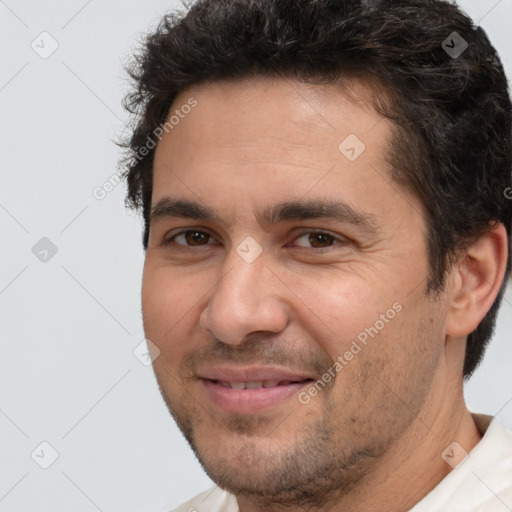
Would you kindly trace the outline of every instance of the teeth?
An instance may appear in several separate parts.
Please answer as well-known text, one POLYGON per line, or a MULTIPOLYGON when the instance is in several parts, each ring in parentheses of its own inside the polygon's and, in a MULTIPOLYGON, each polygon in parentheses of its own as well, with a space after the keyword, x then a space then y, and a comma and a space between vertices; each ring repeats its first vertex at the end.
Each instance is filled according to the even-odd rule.
POLYGON ((218 383, 224 387, 228 388, 237 389, 253 389, 268 388, 275 387, 279 385, 286 385, 290 383, 290 381, 269 380, 265 381, 245 382, 231 382, 219 380, 218 383))
POLYGON ((247 382, 245 385, 246 389, 258 389, 262 387, 263 385, 264 384, 260 381, 261 382, 247 382))

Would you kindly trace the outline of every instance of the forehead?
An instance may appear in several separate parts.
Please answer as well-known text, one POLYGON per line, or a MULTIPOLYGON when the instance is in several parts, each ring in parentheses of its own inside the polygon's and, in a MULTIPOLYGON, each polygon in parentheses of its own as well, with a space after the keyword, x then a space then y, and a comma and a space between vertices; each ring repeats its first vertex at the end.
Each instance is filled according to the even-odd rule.
MULTIPOLYGON (((345 130, 359 130, 362 136, 383 119, 374 109, 372 105, 373 89, 363 81, 347 80, 331 85, 310 84, 287 78, 256 77, 251 79, 223 81, 204 84, 187 89, 177 96, 170 110, 170 115, 193 98, 197 101, 197 105, 187 118, 192 122, 197 121, 200 116, 201 132, 210 131, 209 135, 217 134, 219 142, 224 142, 223 137, 227 135, 232 142, 251 141, 260 138, 267 134, 293 135, 292 139, 301 140, 301 136, 316 143, 322 142, 327 134, 341 136, 345 130)), ((378 136, 379 132, 371 135, 378 136)))
POLYGON ((356 173, 360 163, 355 161, 378 163, 380 168, 386 166, 386 156, 392 125, 375 111, 372 104, 372 90, 363 82, 354 80, 332 85, 307 84, 286 78, 251 78, 253 79, 216 82, 192 87, 182 92, 175 100, 166 119, 168 127, 157 147, 155 158, 155 180, 164 167, 180 168, 186 167, 190 170, 198 165, 203 169, 230 165, 245 166, 262 164, 275 165, 276 169, 284 166, 297 168, 297 177, 314 176, 315 172, 326 171, 334 166, 356 173))

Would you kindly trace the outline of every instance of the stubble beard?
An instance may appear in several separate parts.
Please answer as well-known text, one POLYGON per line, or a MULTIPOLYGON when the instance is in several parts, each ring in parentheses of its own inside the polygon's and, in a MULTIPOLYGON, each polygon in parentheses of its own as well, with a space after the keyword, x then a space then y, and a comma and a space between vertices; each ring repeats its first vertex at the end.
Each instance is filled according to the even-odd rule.
MULTIPOLYGON (((217 485, 238 497, 243 497, 263 510, 292 510, 333 506, 358 487, 362 488, 382 459, 418 417, 428 397, 435 375, 439 357, 433 347, 434 332, 429 318, 425 317, 418 322, 414 343, 403 342, 400 347, 403 353, 399 359, 392 353, 381 355, 377 340, 365 349, 364 358, 344 368, 340 374, 308 404, 298 406, 298 401, 290 403, 290 410, 283 411, 281 425, 272 417, 261 415, 211 415, 191 394, 185 380, 177 376, 170 380, 166 379, 167 368, 158 369, 161 359, 156 360, 155 373, 160 390, 170 412, 206 472, 217 485), (305 415, 296 407, 314 406, 305 415), (286 435, 279 438, 279 428, 287 428, 286 435)), ((312 356, 296 367, 319 369, 319 359, 314 365, 312 356)))
MULTIPOLYGON (((184 392, 178 401, 170 401, 159 380, 160 390, 171 414, 209 477, 221 488, 236 496, 245 498, 262 509, 297 510, 297 507, 310 508, 324 507, 334 504, 360 484, 391 446, 403 433, 418 414, 424 400, 416 400, 414 410, 407 406, 403 414, 388 411, 382 418, 382 404, 393 398, 389 388, 382 388, 380 397, 371 402, 379 408, 375 413, 378 420, 373 420, 366 409, 364 417, 353 416, 335 417, 343 407, 333 407, 326 392, 322 412, 316 415, 314 423, 302 426, 294 435, 294 439, 285 446, 269 443, 263 433, 278 432, 279 426, 270 428, 264 418, 244 415, 231 415, 226 419, 213 419, 184 392), (219 449, 220 436, 232 436, 233 442, 224 450, 219 449), (358 429, 357 435, 353 435, 354 429, 358 429)), ((350 392, 343 402, 348 404, 356 398, 350 392)))

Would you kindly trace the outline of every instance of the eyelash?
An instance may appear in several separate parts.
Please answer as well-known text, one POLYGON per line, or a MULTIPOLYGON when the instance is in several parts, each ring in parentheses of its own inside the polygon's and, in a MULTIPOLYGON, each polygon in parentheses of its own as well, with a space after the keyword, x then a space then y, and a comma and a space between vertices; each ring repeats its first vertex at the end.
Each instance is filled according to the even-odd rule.
MULTIPOLYGON (((295 242, 298 239, 307 235, 317 234, 326 235, 333 239, 333 244, 325 247, 315 248, 316 247, 298 246, 303 250, 313 249, 317 252, 320 252, 331 249, 337 245, 336 242, 346 245, 349 241, 342 237, 333 234, 328 231, 318 230, 311 229, 313 230, 304 231, 298 234, 294 239, 295 242)), ((186 229, 178 232, 164 240, 162 245, 168 246, 175 242, 175 239, 179 236, 189 233, 199 233, 209 237, 209 241, 214 238, 210 233, 197 229, 186 229)), ((187 249, 195 247, 202 247, 212 245, 209 243, 194 246, 185 244, 176 244, 182 249, 187 249)))

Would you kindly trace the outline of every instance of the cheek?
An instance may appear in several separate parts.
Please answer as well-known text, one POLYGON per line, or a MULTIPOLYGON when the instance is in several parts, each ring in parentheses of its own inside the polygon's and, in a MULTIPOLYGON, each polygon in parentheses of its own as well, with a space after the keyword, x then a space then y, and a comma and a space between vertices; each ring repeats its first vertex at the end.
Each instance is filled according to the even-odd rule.
POLYGON ((395 316, 396 311, 392 309, 394 301, 392 297, 369 285, 364 280, 349 276, 337 275, 333 280, 332 275, 324 279, 305 278, 293 287, 296 295, 300 300, 296 302, 296 310, 300 317, 299 321, 303 328, 309 332, 330 356, 334 360, 350 348, 353 341, 365 336, 365 329, 371 329, 377 321, 380 328, 380 315, 391 309, 388 317, 395 316))
POLYGON ((204 292, 201 287, 177 275, 176 271, 165 267, 153 267, 149 264, 145 264, 142 282, 142 310, 144 330, 147 338, 157 345, 163 355, 175 355, 186 346, 190 348, 191 340, 191 331, 198 320, 200 299, 204 292))

